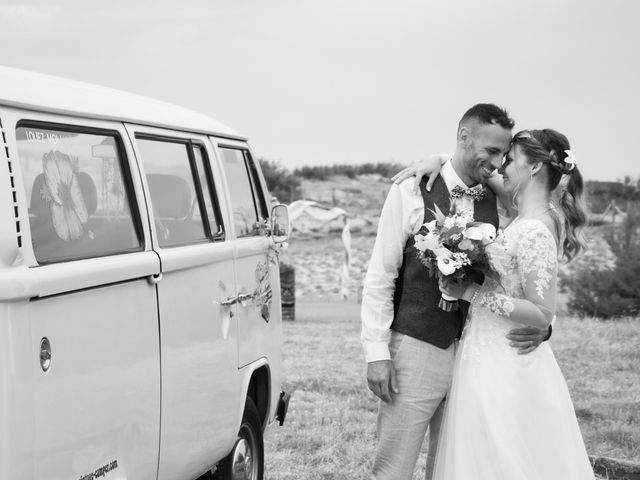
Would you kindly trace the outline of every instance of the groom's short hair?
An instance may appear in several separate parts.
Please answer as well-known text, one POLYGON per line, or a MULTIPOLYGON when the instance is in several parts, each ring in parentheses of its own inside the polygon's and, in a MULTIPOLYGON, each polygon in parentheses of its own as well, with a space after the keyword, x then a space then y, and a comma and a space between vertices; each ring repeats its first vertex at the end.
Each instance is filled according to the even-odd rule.
POLYGON ((515 125, 515 121, 510 117, 506 110, 494 104, 485 103, 481 103, 475 105, 466 111, 459 123, 458 129, 463 125, 467 124, 471 120, 476 120, 483 124, 497 124, 510 131, 515 125))

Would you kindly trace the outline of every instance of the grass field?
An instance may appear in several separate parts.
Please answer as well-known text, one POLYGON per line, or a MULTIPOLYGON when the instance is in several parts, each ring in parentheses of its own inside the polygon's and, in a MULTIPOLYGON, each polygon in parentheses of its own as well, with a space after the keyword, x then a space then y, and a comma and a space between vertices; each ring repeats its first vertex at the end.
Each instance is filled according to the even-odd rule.
MULTIPOLYGON (((293 394, 285 426, 270 428, 265 439, 266 459, 265 478, 270 480, 301 479, 368 479, 375 441, 374 433, 377 402, 367 389, 364 377, 365 366, 359 342, 359 306, 354 302, 343 302, 327 299, 316 303, 298 301, 296 321, 284 323, 284 348, 285 388, 293 394)), ((591 455, 612 457, 640 462, 640 320, 634 319, 605 322, 592 319, 561 318, 557 322, 552 341, 552 346, 570 388, 588 451, 591 455)), ((414 479, 423 479, 424 456, 420 460, 414 479)))

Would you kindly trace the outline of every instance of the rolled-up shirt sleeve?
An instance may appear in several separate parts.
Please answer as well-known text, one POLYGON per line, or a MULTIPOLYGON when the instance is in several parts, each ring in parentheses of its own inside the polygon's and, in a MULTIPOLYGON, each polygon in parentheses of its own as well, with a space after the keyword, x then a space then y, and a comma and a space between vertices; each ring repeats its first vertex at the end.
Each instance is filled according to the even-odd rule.
POLYGON ((403 259, 404 248, 409 237, 420 228, 424 215, 423 201, 420 193, 416 194, 411 191, 414 178, 410 178, 399 185, 393 184, 384 203, 379 221, 377 234, 369 265, 364 282, 361 312, 362 327, 361 338, 366 361, 368 362, 391 359, 388 344, 394 314, 393 299, 396 282, 403 259))

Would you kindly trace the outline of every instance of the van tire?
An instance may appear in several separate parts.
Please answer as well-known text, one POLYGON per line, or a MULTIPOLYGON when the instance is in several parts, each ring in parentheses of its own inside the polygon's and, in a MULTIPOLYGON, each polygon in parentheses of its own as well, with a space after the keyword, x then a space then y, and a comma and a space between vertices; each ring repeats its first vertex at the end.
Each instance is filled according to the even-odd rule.
POLYGON ((241 425, 235 442, 232 450, 229 455, 219 463, 214 475, 214 480, 263 480, 264 450, 262 428, 257 408, 251 398, 247 398, 245 406, 241 425))

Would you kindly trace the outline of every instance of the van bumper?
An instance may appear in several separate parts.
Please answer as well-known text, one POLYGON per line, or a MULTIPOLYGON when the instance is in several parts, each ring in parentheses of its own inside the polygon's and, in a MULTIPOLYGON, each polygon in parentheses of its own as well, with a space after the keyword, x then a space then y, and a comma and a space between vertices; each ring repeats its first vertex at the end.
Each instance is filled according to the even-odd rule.
POLYGON ((284 423, 286 416, 288 410, 289 402, 291 395, 283 391, 280 394, 276 416, 276 420, 278 421, 281 427, 284 423))

